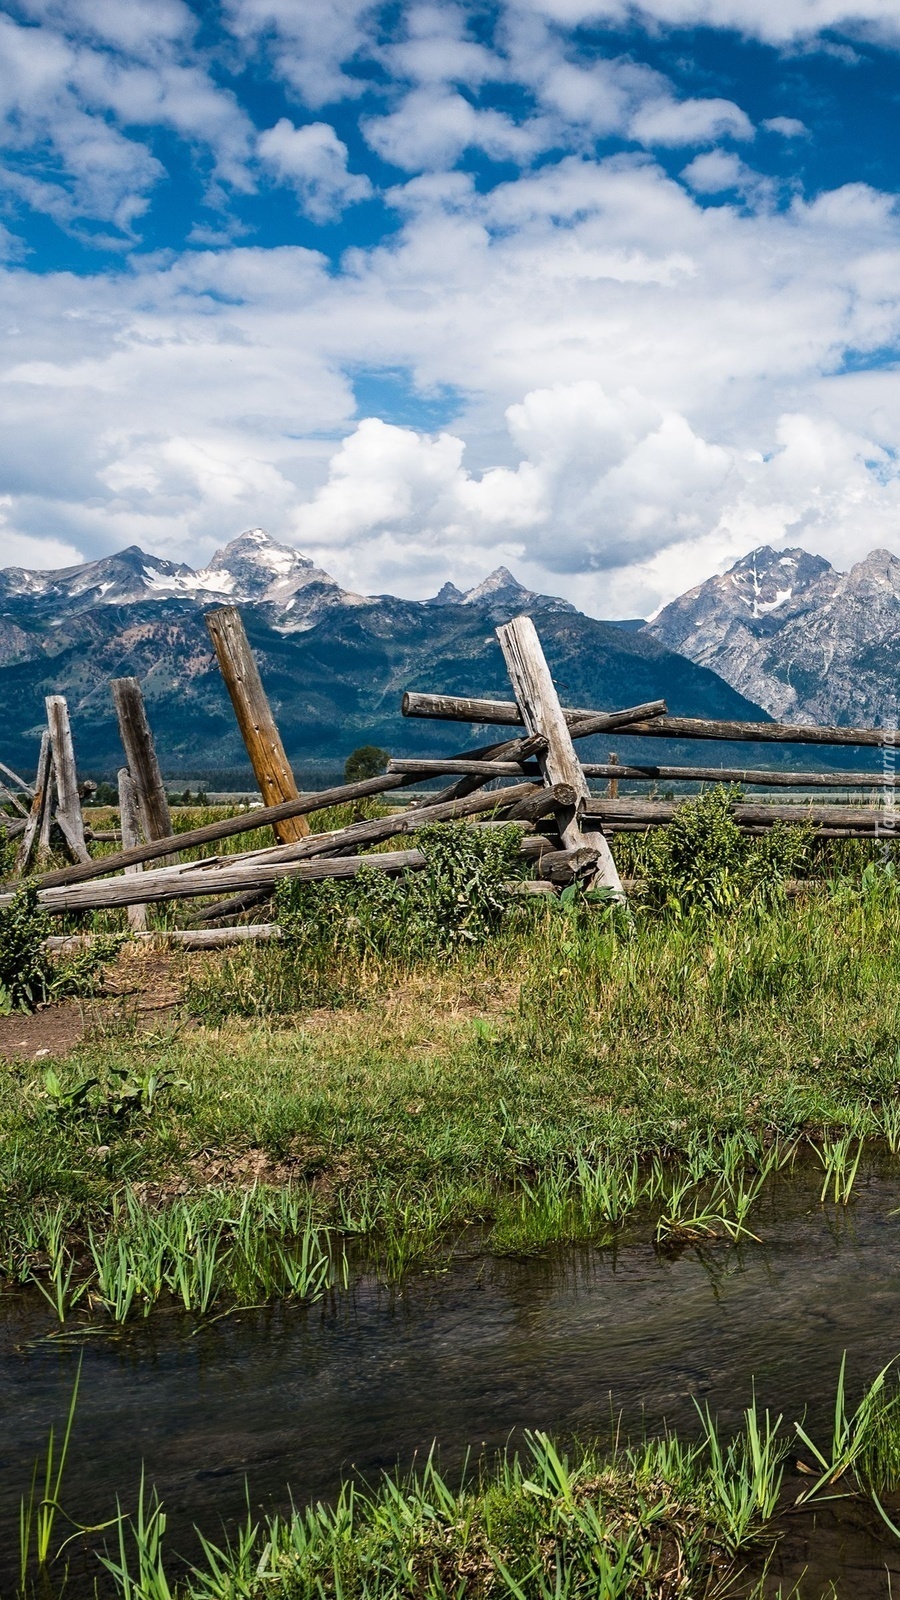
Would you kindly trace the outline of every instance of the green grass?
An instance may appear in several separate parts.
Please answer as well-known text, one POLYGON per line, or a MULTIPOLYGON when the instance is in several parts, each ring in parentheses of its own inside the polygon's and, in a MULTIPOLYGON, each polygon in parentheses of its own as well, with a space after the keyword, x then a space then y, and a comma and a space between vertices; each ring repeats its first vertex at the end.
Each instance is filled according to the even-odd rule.
MULTIPOLYGON (((199 1530, 201 1556, 188 1569, 168 1547, 165 1509, 142 1479, 136 1505, 120 1505, 117 1517, 87 1532, 113 1529, 96 1558, 123 1600, 203 1600, 229 1596, 252 1600, 274 1593, 286 1600, 444 1600, 448 1597, 507 1600, 675 1600, 679 1596, 762 1596, 768 1557, 778 1537, 800 1517, 814 1519, 821 1497, 873 1505, 880 1515, 888 1548, 899 1535, 881 1501, 900 1487, 900 1455, 897 1448, 900 1393, 879 1374, 850 1410, 841 1363, 835 1394, 833 1438, 813 1440, 799 1421, 789 1426, 752 1400, 736 1433, 724 1435, 708 1406, 698 1409, 698 1430, 693 1440, 670 1433, 631 1444, 621 1439, 564 1446, 543 1432, 525 1433, 523 1448, 468 1464, 455 1482, 440 1471, 435 1454, 406 1476, 386 1473, 374 1484, 346 1481, 332 1504, 317 1503, 257 1519, 252 1512, 230 1536, 214 1540, 199 1530), (806 1476, 788 1479, 784 1471, 798 1455, 806 1476)), ((35 1575, 53 1592, 52 1515, 67 1495, 62 1479, 73 1429, 74 1395, 61 1452, 54 1453, 52 1429, 44 1467, 45 1493, 36 1503, 37 1464, 30 1495, 22 1499, 21 1596, 31 1592, 35 1575), (36 1505, 49 1524, 32 1542, 36 1505)))
MULTIPOLYGON (((611 1237, 628 1221, 663 1246, 706 1234, 751 1236, 762 1176, 811 1142, 820 1152, 823 1203, 851 1204, 864 1141, 878 1141, 891 1161, 900 1146, 900 907, 895 896, 844 885, 814 902, 781 902, 763 913, 750 907, 728 918, 673 921, 637 911, 633 925, 600 909, 533 908, 485 945, 428 961, 336 951, 331 965, 308 975, 313 1008, 278 1014, 278 968, 304 957, 276 946, 184 961, 187 987, 216 996, 215 1015, 244 992, 257 995, 252 1016, 196 1027, 186 1014, 155 1036, 112 1024, 64 1062, 23 1064, 0 1077, 0 1177, 5 1193, 2 1259, 24 1259, 63 1314, 93 1266, 86 1241, 115 1231, 130 1189, 151 1212, 177 1199, 203 1207, 209 1190, 234 1198, 253 1183, 297 1196, 316 1227, 336 1230, 362 1259, 391 1275, 476 1237, 484 1248, 527 1251, 567 1239, 611 1237), (61 1238, 29 1249, 25 1217, 55 1218, 61 1206, 61 1238)), ((232 1270, 219 1264, 215 1298, 234 1291, 232 1270)), ((287 997, 299 1003, 296 970, 287 997)))

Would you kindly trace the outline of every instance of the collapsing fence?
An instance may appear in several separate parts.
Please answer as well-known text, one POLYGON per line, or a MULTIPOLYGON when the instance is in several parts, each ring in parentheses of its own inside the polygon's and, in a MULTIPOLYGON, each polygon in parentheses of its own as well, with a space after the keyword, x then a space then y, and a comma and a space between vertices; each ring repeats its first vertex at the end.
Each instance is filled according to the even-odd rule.
MULTIPOLYGON (((74 864, 33 878, 42 907, 57 914, 126 907, 132 932, 143 933, 147 904, 186 900, 207 902, 191 917, 194 924, 226 923, 270 898, 279 881, 351 877, 364 868, 395 874, 426 864, 415 837, 422 828, 452 820, 483 828, 504 821, 520 828, 520 852, 532 865, 533 877, 517 886, 524 892, 547 892, 574 879, 625 898, 608 842, 609 834, 669 824, 677 803, 619 794, 613 784, 630 780, 745 783, 776 788, 881 788, 888 804, 773 804, 736 800, 731 811, 739 827, 756 833, 779 821, 809 822, 825 837, 872 837, 893 830, 893 777, 861 772, 799 773, 770 769, 580 762, 575 741, 601 732, 630 737, 812 745, 891 747, 893 731, 670 717, 662 700, 613 712, 561 706, 533 621, 523 615, 496 629, 515 697, 511 702, 409 692, 402 698, 404 716, 508 726, 515 736, 447 758, 396 758, 382 776, 307 794, 298 791, 236 607, 210 612, 207 623, 261 792, 270 804, 175 835, 139 683, 133 678, 113 680, 112 688, 127 765, 119 774, 121 833, 93 834, 84 826, 66 701, 51 695, 34 786, 0 764, 0 797, 17 815, 5 817, 6 834, 19 836, 17 874, 20 880, 55 822, 74 864), (438 794, 419 795, 404 810, 326 832, 309 833, 309 813, 439 779, 451 780, 438 794), (184 861, 183 853, 269 824, 280 842, 271 847, 184 861), (92 858, 87 846, 93 837, 123 844, 115 854, 92 858), (589 778, 611 779, 610 795, 591 794, 589 778), (371 846, 389 841, 396 848, 367 854, 371 846)), ((234 938, 271 937, 278 929, 270 923, 181 934, 187 946, 212 947, 234 938)), ((14 884, 0 894, 0 907, 12 901, 14 884)))

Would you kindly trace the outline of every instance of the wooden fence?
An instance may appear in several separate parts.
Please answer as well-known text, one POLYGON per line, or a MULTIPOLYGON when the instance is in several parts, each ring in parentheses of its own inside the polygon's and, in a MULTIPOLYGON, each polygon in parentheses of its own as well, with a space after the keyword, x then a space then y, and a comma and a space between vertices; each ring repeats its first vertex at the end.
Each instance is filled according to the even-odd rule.
MULTIPOLYGON (((125 906, 134 935, 145 931, 147 904, 183 900, 203 901, 190 920, 197 924, 228 923, 269 898, 282 879, 349 878, 364 868, 391 873, 421 868, 426 859, 413 836, 430 824, 462 820, 475 827, 514 822, 533 876, 520 885, 522 892, 547 892, 575 878, 625 898, 608 842, 610 834, 668 825, 678 808, 675 800, 620 794, 619 785, 630 781, 697 784, 714 782, 788 789, 870 789, 877 799, 851 804, 735 800, 731 810, 739 827, 758 833, 778 821, 810 822, 824 837, 873 837, 894 833, 893 760, 880 773, 767 769, 579 760, 575 742, 592 735, 823 746, 893 748, 893 730, 671 717, 663 700, 614 711, 562 707, 532 619, 523 615, 496 629, 513 690, 510 702, 408 691, 401 702, 404 716, 509 727, 514 736, 446 758, 408 757, 391 760, 384 775, 311 793, 299 792, 236 607, 225 607, 208 614, 209 629, 260 790, 268 804, 179 834, 174 833, 140 686, 132 677, 111 682, 127 766, 119 774, 121 833, 93 833, 84 824, 68 710, 63 696, 50 696, 34 785, 0 763, 0 803, 7 805, 4 829, 19 840, 15 877, 0 892, 0 906, 8 904, 56 826, 73 865, 32 875, 41 905, 57 914, 125 906), (328 832, 309 832, 310 813, 438 780, 450 780, 438 793, 418 794, 405 809, 328 832), (184 861, 184 853, 269 825, 279 842, 272 847, 184 861), (111 856, 91 857, 89 843, 100 838, 123 846, 111 856), (610 781, 606 795, 591 793, 590 778, 610 781), (366 854, 370 846, 391 840, 396 848, 366 854)), ((182 942, 205 947, 256 935, 245 923, 208 933, 186 930, 182 942)), ((273 924, 259 925, 259 938, 273 937, 273 924)))

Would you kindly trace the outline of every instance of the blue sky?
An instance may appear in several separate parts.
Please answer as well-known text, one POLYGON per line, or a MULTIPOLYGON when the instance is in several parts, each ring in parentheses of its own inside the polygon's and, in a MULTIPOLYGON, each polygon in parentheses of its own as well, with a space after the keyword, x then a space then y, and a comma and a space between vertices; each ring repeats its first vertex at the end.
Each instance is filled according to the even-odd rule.
POLYGON ((900 385, 900 5, 887 0, 513 0, 501 4, 364 4, 359 0, 66 0, 21 0, 0 10, 3 366, 0 384, 0 562, 47 568, 134 544, 197 565, 247 525, 263 525, 359 589, 428 595, 444 581, 475 582, 498 563, 602 616, 645 613, 758 543, 803 544, 845 567, 877 543, 900 548, 900 385))

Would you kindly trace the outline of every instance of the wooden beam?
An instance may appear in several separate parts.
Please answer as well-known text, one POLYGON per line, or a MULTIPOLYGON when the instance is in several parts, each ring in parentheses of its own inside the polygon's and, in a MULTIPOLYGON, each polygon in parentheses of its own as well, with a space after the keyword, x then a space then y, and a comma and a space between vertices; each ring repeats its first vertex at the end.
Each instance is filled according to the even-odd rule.
POLYGON ((21 874, 27 870, 33 849, 40 830, 47 799, 51 772, 51 752, 49 730, 44 730, 42 734, 34 790, 28 817, 16 860, 16 870, 21 874))
POLYGON ((582 830, 578 816, 590 799, 590 791, 574 750, 572 740, 534 624, 530 617, 520 616, 496 630, 521 714, 529 733, 543 735, 547 741, 547 751, 538 757, 547 785, 568 784, 574 792, 575 805, 559 814, 559 831, 564 845, 571 848, 587 846, 597 851, 597 869, 594 880, 611 889, 618 899, 624 899, 620 879, 607 842, 600 828, 589 831, 582 830))
POLYGON ((772 769, 671 766, 643 764, 582 763, 587 778, 632 779, 646 781, 673 781, 717 783, 767 787, 828 789, 851 788, 891 788, 897 780, 892 774, 832 771, 815 773, 783 771, 772 769))
POLYGON ((66 700, 61 694, 46 697, 45 702, 57 789, 57 800, 55 816, 70 850, 78 862, 85 863, 90 861, 85 835, 79 795, 73 742, 66 700))
MULTIPOLYGON (((463 721, 485 724, 520 725, 524 721, 519 708, 514 702, 504 702, 466 697, 427 694, 408 691, 403 696, 401 708, 403 717, 463 721)), ((563 708, 563 716, 568 724, 591 723, 578 736, 620 727, 634 720, 645 720, 665 714, 666 701, 658 700, 622 710, 604 712, 588 709, 563 708)))
MULTIPOLYGON (((250 886, 274 885, 286 877, 315 882, 327 878, 350 878, 363 869, 390 872, 421 868, 425 863, 425 857, 420 850, 414 848, 396 852, 303 861, 291 860, 256 864, 244 861, 231 866, 222 866, 214 873, 202 870, 186 871, 174 880, 171 868, 140 873, 136 879, 120 877, 38 891, 38 901, 49 913, 58 914, 94 909, 118 908, 131 903, 150 903, 174 899, 195 898, 250 886)), ((0 894, 0 907, 11 903, 12 895, 0 894)))
MULTIPOLYGON (((882 806, 823 804, 776 804, 735 802, 728 808, 735 820, 743 826, 768 826, 775 822, 800 824, 811 823, 817 827, 850 828, 874 833, 883 830, 890 813, 882 806)), ((651 825, 668 824, 685 801, 661 801, 628 797, 611 800, 601 796, 592 796, 582 818, 587 830, 597 824, 604 826, 624 822, 651 825)))
MULTIPOLYGON (((132 848, 140 843, 139 813, 135 786, 128 768, 124 767, 118 771, 118 790, 122 843, 125 849, 132 848)), ((141 932, 147 929, 147 912, 145 904, 131 903, 125 909, 129 929, 133 932, 141 932)), ((125 876, 132 876, 143 871, 140 863, 125 868, 125 876)))
MULTIPOLYGON (((265 942, 280 939, 282 930, 278 923, 247 925, 218 929, 176 930, 154 930, 136 933, 132 937, 136 942, 145 943, 149 942, 162 948, 213 949, 249 943, 265 942)), ((42 942, 47 952, 70 954, 93 945, 97 939, 106 936, 89 934, 50 936, 42 942)))
POLYGON ((11 780, 18 790, 23 793, 30 799, 34 797, 34 788, 17 774, 14 770, 10 768, 2 762, 0 762, 0 772, 3 772, 6 777, 11 780))
MULTIPOLYGON (((898 742, 894 730, 850 727, 821 727, 764 722, 726 721, 655 714, 642 720, 642 707, 635 707, 630 711, 603 713, 582 709, 562 708, 573 739, 614 727, 628 736, 676 739, 711 739, 740 742, 764 742, 846 746, 891 747, 898 742)), ((472 699, 467 697, 426 695, 409 692, 404 696, 402 708, 405 716, 514 725, 522 722, 518 707, 511 703, 472 699)), ((654 708, 665 702, 653 702, 654 708)))
POLYGON ((139 681, 134 677, 121 677, 110 681, 118 721, 121 740, 134 789, 140 824, 145 840, 152 842, 172 835, 171 816, 139 681))
MULTIPOLYGON (((299 793, 238 609, 229 605, 205 613, 205 620, 263 800, 267 807, 298 798, 299 793)), ((309 834, 309 827, 302 812, 274 824, 276 835, 284 843, 294 842, 309 834)))

